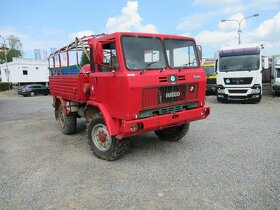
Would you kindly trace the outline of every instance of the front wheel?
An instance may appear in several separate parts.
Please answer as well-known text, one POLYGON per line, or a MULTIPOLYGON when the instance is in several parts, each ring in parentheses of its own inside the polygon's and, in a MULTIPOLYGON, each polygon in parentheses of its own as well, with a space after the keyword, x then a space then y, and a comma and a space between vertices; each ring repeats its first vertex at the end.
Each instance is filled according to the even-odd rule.
POLYGON ((160 130, 155 131, 155 133, 161 140, 172 141, 177 141, 184 137, 187 133, 189 129, 189 124, 191 123, 187 123, 182 125, 169 128, 167 128, 160 130))
POLYGON ((32 90, 32 92, 30 92, 30 96, 32 97, 36 95, 35 94, 32 90))
POLYGON ((88 129, 88 142, 94 154, 101 159, 112 161, 117 159, 124 155, 127 152, 128 148, 128 143, 129 145, 128 139, 117 140, 115 136, 111 136, 108 131, 106 126, 104 120, 100 114, 95 114, 95 115, 89 124, 88 129))

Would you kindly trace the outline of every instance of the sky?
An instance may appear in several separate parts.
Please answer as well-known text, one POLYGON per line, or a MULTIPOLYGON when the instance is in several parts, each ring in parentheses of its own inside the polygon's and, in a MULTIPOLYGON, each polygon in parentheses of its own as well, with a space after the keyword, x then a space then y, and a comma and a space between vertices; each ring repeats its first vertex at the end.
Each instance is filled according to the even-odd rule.
POLYGON ((93 34, 108 33, 119 31, 128 31, 173 34, 194 37, 197 43, 203 46, 203 58, 213 58, 216 51, 220 48, 227 45, 238 44, 238 21, 242 20, 241 23, 241 43, 256 43, 264 45, 264 55, 271 55, 280 54, 280 0, 194 0, 190 1, 184 0, 174 0, 170 1, 154 0, 104 0, 100 1, 92 0, 75 1, 57 0, 40 1, 36 0, 4 0, 1 2, 0 31, 0 35, 5 38, 12 34, 18 37, 22 43, 24 52, 23 57, 28 58, 35 58, 34 49, 41 49, 43 59, 43 51, 50 53, 50 48, 60 48, 74 41, 74 37, 93 34), (243 19, 258 13, 260 16, 243 19), (220 22, 223 19, 236 21, 220 22))

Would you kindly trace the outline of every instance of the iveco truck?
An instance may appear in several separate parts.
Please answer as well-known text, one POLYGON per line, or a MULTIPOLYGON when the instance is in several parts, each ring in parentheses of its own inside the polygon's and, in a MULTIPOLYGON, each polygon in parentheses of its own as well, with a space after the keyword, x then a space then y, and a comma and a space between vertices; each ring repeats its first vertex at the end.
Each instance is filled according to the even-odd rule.
MULTIPOLYGON (((262 61, 262 45, 252 44, 241 44, 243 45, 228 46, 221 48, 216 57, 216 63, 215 67, 218 74, 217 77, 217 100, 221 102, 233 100, 239 100, 251 102, 256 103, 260 103, 262 96, 262 72, 263 68, 262 61)), ((268 60, 265 60, 264 64, 268 67, 268 60)))
POLYGON ((125 32, 116 32, 118 33, 93 35, 75 39, 75 41, 60 49, 49 56, 49 65, 50 75, 49 80, 50 92, 53 97, 54 114, 64 134, 72 134, 76 132, 77 118, 86 118, 89 145, 94 154, 99 158, 110 161, 117 159, 128 151, 129 137, 153 131, 161 139, 171 141, 177 141, 183 138, 187 133, 191 122, 204 119, 210 114, 210 107, 205 106, 206 75, 201 66, 195 40, 190 37, 172 35, 125 32), (88 58, 89 64, 82 64, 79 59, 83 54, 88 58), (64 62, 63 55, 66 58, 64 62))

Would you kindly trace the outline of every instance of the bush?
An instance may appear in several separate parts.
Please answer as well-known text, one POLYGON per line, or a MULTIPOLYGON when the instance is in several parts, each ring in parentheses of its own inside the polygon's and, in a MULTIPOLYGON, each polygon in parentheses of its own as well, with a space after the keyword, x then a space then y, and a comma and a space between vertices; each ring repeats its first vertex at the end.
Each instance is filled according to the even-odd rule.
POLYGON ((9 86, 12 84, 8 82, 0 82, 0 91, 2 91, 9 90, 9 86))

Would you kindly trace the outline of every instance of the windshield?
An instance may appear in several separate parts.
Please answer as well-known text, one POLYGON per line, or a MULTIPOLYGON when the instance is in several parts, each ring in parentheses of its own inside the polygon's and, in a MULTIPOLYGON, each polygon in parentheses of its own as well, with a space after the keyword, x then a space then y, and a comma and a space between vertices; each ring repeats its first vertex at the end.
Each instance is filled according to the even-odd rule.
POLYGON ((202 66, 202 67, 206 73, 207 76, 212 76, 216 75, 214 68, 214 66, 202 66))
POLYGON ((164 54, 163 45, 161 40, 157 38, 145 37, 133 37, 125 36, 123 37, 122 38, 122 42, 125 60, 126 66, 129 70, 141 70, 158 69, 162 69, 166 68, 166 60, 164 54))
POLYGON ((220 57, 219 67, 219 71, 221 72, 236 71, 248 71, 257 70, 259 69, 260 61, 259 54, 252 54, 250 55, 238 55, 226 56, 220 57))
POLYGON ((196 46, 194 42, 192 41, 182 40, 170 39, 166 39, 164 42, 166 49, 167 56, 168 60, 168 63, 171 68, 183 68, 198 67, 199 63, 196 51, 196 46))

